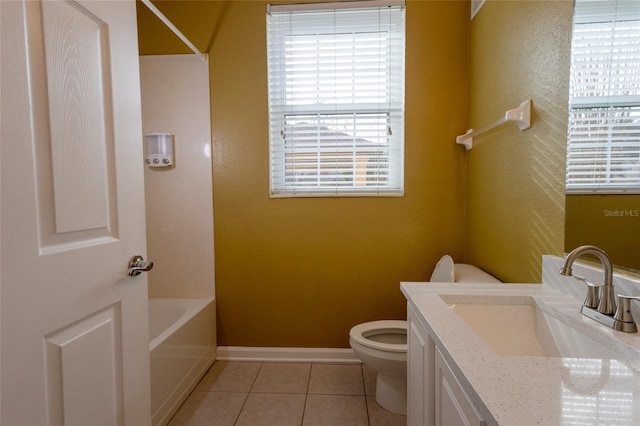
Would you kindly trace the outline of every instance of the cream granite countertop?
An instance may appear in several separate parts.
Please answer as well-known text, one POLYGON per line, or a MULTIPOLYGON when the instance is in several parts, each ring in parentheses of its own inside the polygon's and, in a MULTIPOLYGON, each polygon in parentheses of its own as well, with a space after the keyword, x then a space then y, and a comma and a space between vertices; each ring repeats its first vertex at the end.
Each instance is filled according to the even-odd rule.
POLYGON ((525 425, 640 425, 640 335, 614 331, 580 314, 581 300, 543 284, 414 283, 401 283, 401 290, 449 364, 466 392, 488 425, 518 426, 525 425), (468 303, 521 303, 523 297, 532 297, 541 309, 621 354, 619 359, 595 359, 547 357, 508 356, 496 354, 450 308, 440 295, 454 295, 468 303))

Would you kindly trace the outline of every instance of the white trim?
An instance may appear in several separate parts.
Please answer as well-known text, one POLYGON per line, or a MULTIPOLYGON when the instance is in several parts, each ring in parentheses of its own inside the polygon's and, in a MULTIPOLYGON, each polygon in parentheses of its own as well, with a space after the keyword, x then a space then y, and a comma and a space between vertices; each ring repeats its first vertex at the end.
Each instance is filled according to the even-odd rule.
POLYGON ((357 358, 352 349, 340 348, 297 348, 275 347, 250 347, 228 346, 217 346, 216 361, 258 361, 281 362, 313 362, 336 363, 361 363, 361 360, 357 358))
POLYGON ((274 12, 304 11, 311 10, 322 10, 358 8, 366 8, 389 7, 397 6, 404 7, 405 5, 405 0, 370 0, 366 1, 344 1, 321 3, 307 3, 285 4, 267 4, 267 14, 274 12))
POLYGON ((640 194, 640 187, 635 187, 631 186, 627 187, 608 187, 603 184, 600 186, 590 186, 586 188, 581 188, 580 186, 572 187, 567 187, 565 193, 569 195, 607 195, 611 194, 630 195, 640 194))
POLYGON ((361 192, 357 191, 351 192, 342 190, 338 191, 337 190, 329 191, 331 190, 311 192, 302 190, 296 190, 292 192, 283 191, 285 190, 272 191, 269 198, 290 198, 294 197, 303 198, 315 198, 313 197, 330 198, 367 197, 404 197, 404 189, 402 188, 398 190, 381 191, 383 190, 368 192, 361 192))

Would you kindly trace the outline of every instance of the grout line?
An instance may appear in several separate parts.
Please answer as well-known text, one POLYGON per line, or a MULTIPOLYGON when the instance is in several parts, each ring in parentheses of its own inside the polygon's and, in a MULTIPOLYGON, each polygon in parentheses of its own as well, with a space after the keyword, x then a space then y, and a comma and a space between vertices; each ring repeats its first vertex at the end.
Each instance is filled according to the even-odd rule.
MULTIPOLYGON (((317 395, 339 396, 360 397, 364 397, 365 407, 367 420, 367 424, 371 426, 372 418, 372 414, 369 409, 373 407, 372 403, 376 405, 375 398, 369 402, 366 386, 365 370, 365 366, 362 362, 359 367, 360 367, 361 380, 364 392, 363 395, 354 395, 336 394, 332 393, 328 394, 319 394, 317 395)), ((311 362, 309 370, 308 369, 307 383, 304 395, 304 400, 302 416, 300 426, 304 423, 305 418, 309 418, 309 413, 307 409, 312 373, 314 366, 319 366, 327 364, 323 362, 311 362)), ((229 393, 244 393, 244 398, 241 407, 233 421, 233 425, 239 424, 239 420, 243 411, 246 407, 246 404, 251 393, 255 393, 253 389, 265 363, 261 362, 258 370, 252 381, 250 388, 247 392, 226 392, 229 393)), ((202 381, 206 375, 210 373, 211 367, 201 379, 202 381)), ((376 416, 373 416, 373 421, 375 421, 376 416)), ((273 393, 271 392, 260 392, 263 393, 273 393)), ((221 391, 211 391, 214 392, 223 392, 221 391)))
POLYGON ((360 366, 363 389, 365 403, 365 407, 367 418, 367 422, 370 426, 371 423, 371 419, 370 419, 368 403, 367 392, 365 381, 363 364, 360 365, 360 366))
POLYGON ((249 389, 249 393, 251 393, 259 375, 264 365, 264 362, 261 362, 258 371, 255 376, 251 385, 249 389))
POLYGON ((310 365, 305 395, 304 403, 303 408, 303 412, 301 422, 301 426, 304 424, 305 415, 307 411, 307 409, 306 411, 308 399, 310 384, 311 378, 311 374, 313 367, 314 363, 312 362, 310 365))
POLYGON ((243 403, 240 410, 239 410, 237 415, 234 421, 234 425, 236 425, 240 417, 248 399, 249 393, 246 393, 245 396, 243 403))
POLYGON ((260 362, 260 367, 257 372, 250 387, 248 392, 247 392, 244 400, 240 410, 239 411, 235 420, 234 421, 234 425, 236 425, 246 405, 246 403, 256 381, 264 364, 264 362, 260 362))

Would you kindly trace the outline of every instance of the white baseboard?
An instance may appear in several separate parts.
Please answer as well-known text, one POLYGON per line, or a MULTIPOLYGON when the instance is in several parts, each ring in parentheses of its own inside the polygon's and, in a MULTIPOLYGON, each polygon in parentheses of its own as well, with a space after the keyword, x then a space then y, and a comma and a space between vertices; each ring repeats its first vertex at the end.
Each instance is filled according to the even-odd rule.
POLYGON ((340 348, 292 348, 270 347, 249 347, 227 346, 218 346, 217 351, 216 360, 233 361, 258 361, 281 362, 313 362, 336 363, 361 363, 360 359, 356 357, 352 349, 340 348))

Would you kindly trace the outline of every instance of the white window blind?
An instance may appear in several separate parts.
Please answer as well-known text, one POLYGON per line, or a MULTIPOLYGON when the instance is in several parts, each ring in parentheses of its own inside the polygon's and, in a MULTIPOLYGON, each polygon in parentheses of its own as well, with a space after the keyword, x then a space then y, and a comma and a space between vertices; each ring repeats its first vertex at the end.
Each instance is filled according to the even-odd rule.
POLYGON ((271 197, 316 196, 401 195, 403 191, 404 157, 404 63, 405 41, 404 8, 399 1, 350 2, 273 6, 268 8, 267 19, 271 197))
POLYGON ((567 193, 597 193, 640 192, 640 0, 589 1, 576 0, 571 55, 570 99, 567 162, 567 193))

